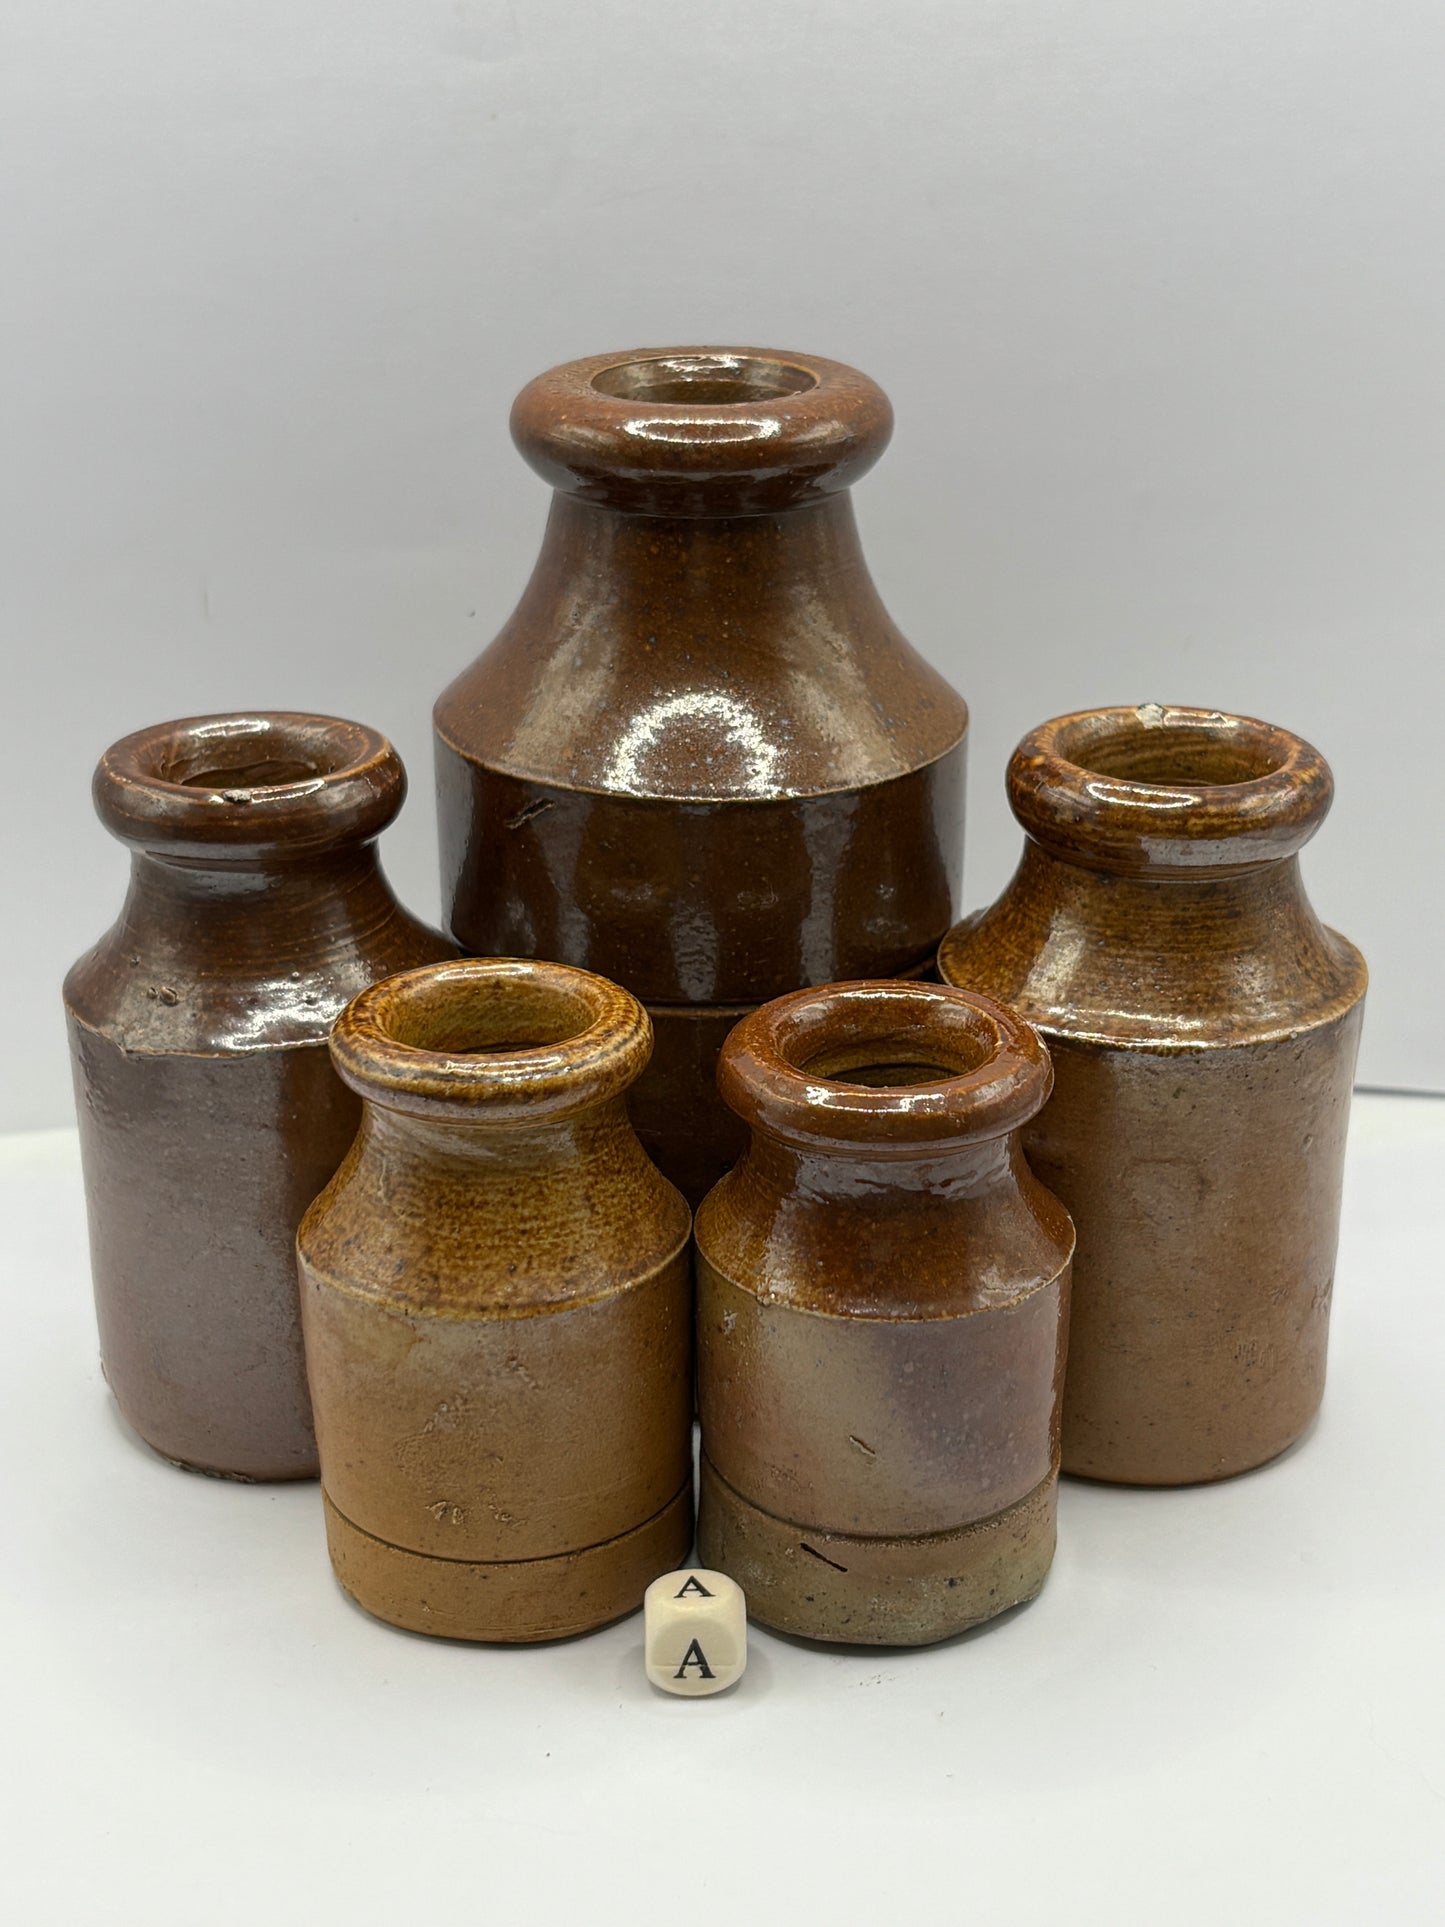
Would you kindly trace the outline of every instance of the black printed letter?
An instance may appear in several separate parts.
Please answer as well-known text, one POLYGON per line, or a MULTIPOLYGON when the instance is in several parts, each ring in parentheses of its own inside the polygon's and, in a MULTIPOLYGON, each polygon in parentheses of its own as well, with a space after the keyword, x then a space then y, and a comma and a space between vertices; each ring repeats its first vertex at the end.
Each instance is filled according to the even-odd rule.
POLYGON ((714 1596, 705 1588, 701 1584, 696 1575, 689 1575, 684 1585, 674 1597, 681 1599, 691 1593, 697 1596, 710 1598, 714 1596))
POLYGON ((685 1678, 689 1666, 696 1664, 700 1670, 700 1679, 715 1679, 715 1674, 708 1664, 697 1639, 693 1638, 674 1677, 678 1679, 685 1678))

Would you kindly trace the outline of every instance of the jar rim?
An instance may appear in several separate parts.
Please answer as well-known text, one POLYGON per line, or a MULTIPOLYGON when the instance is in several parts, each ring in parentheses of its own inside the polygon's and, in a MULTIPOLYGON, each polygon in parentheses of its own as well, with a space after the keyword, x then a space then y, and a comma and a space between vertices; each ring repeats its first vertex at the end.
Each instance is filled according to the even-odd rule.
POLYGON ((1008 764, 1007 785, 1011 809, 1029 836, 1052 853, 1087 867, 1158 878, 1228 876, 1264 866, 1296 853, 1320 827, 1333 799, 1333 776, 1323 755, 1300 736, 1260 719, 1207 709, 1149 703, 1072 712, 1043 723, 1022 739, 1008 764))
POLYGON ((331 1055, 339 1076, 364 1098, 384 1108, 461 1124, 509 1128, 559 1121, 621 1095, 644 1070, 652 1051, 652 1025, 641 1003, 618 985, 583 969, 528 959, 490 958, 445 961, 397 974, 360 993, 342 1012, 331 1033, 331 1055))
POLYGON ((107 828, 121 840, 154 853, 237 861, 262 855, 303 855, 340 843, 374 838, 398 814, 407 785, 401 761, 388 739, 374 728, 346 719, 316 713, 256 710, 195 716, 150 725, 116 741, 101 756, 92 783, 96 809, 107 828))
POLYGON ((800 1149, 888 1158, 936 1155, 1006 1136, 1038 1113, 1053 1086, 1048 1049, 1037 1033, 1019 1014, 978 992, 905 980, 864 980, 801 990, 772 1001, 741 1020, 723 1044, 717 1083, 725 1101, 745 1122, 800 1149), (938 1077, 863 1083, 838 1074, 849 1069, 939 1071, 938 1077))
POLYGON ((534 378, 517 396, 510 419, 513 438, 524 458, 559 492, 617 510, 684 518, 767 513, 816 501, 848 488, 877 460, 892 434, 892 408, 881 387, 854 367, 822 357, 758 348, 693 346, 644 349, 592 356, 559 365, 534 378))

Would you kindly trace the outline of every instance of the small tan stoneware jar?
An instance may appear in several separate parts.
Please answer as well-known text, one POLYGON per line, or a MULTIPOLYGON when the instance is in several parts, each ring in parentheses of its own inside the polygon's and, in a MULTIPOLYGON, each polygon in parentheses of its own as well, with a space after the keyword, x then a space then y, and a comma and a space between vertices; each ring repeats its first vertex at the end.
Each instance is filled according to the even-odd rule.
POLYGON ((987 999, 934 986, 868 981, 799 992, 766 1005, 737 1025, 721 1052, 719 1087, 750 1133, 745 1155, 698 1212, 698 1348, 703 1450, 698 1544, 704 1561, 742 1584, 752 1617, 785 1631, 835 1641, 906 1645, 940 1640, 1035 1595, 1054 1552, 1059 1402, 1064 1367, 1072 1228, 1066 1212, 1028 1170, 1018 1134, 1043 1103, 1051 1083, 1047 1051, 1024 1021, 987 999))
POLYGON ((652 1035, 645 1011, 631 995, 593 974, 550 963, 463 961, 403 974, 357 998, 337 1022, 331 1044, 337 1070, 363 1099, 362 1128, 347 1159, 297 1234, 304 1322, 331 1558, 341 1583, 366 1610, 401 1627, 467 1640, 530 1641, 582 1632, 639 1607, 648 1582, 686 1557, 692 1535, 689 1208, 646 1157, 627 1116, 626 1093, 647 1062, 652 1035))
POLYGON ((355 1134, 360 1105, 332 1071, 326 1038, 335 1016, 358 991, 393 972, 455 954, 455 946, 401 909, 379 868, 376 839, 400 809, 406 786, 401 762, 385 737, 356 723, 313 714, 258 713, 184 719, 147 728, 111 746, 95 771, 94 798, 103 824, 131 850, 130 887, 118 922, 69 972, 64 986, 89 1213, 95 1297, 105 1375, 125 1419, 156 1452, 190 1469, 254 1480, 314 1477, 318 1469, 304 1367, 292 1241, 302 1212, 339 1164, 355 1134))
POLYGON ((1008 766, 1009 800, 1028 837, 1019 871, 997 903, 953 930, 939 953, 943 979, 1009 1001, 1045 1035, 1055 1065, 1055 1095, 1024 1135, 1030 1162, 1075 1215, 1079 1237, 1064 1426, 1065 1471, 1143 1485, 1219 1479, 1274 1458, 1305 1431, 1322 1399, 1347 1117, 1367 974, 1357 949, 1318 921, 1304 893, 1297 853, 1321 824, 1333 798, 1331 772, 1317 750, 1289 732, 1246 717, 1148 704, 1065 715, 1025 737, 1008 766))

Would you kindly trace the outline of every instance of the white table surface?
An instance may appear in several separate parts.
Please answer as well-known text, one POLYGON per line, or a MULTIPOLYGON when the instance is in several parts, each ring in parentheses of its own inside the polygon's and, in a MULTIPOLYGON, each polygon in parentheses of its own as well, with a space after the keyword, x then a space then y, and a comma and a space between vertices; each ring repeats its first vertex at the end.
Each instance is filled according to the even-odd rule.
POLYGON ((4 1274, 0 1455, 4 1557, 0 1909, 12 1927, 431 1923, 783 1922, 1358 1923, 1445 1921, 1445 1289, 1438 1222, 1445 1169, 1445 1100, 1363 1096, 1354 1116, 1327 1405, 1314 1433, 1275 1466, 1218 1487, 1151 1493, 1065 1484, 1056 1567, 1039 1601, 941 1648, 909 1653, 808 1647, 754 1630, 746 1680, 718 1700, 669 1700, 644 1682, 640 1616, 574 1643, 522 1650, 462 1647, 390 1631, 351 1606, 329 1577, 316 1486, 246 1487, 176 1472, 133 1441, 114 1414, 97 1369, 76 1146, 69 1132, 0 1139, 4 1274))

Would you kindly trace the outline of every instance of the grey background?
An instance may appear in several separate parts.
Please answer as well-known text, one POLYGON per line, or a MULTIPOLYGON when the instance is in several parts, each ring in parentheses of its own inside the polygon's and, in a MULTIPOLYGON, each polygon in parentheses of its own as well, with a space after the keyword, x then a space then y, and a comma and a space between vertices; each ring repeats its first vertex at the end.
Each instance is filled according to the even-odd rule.
POLYGON ((8 0, 0 20, 0 488, 0 632, 6 676, 7 1079, 0 1127, 59 1124, 71 1115, 57 985, 119 907, 125 862, 90 815, 88 773, 107 741, 152 719, 229 707, 321 707, 377 723, 410 762, 414 796, 385 848, 402 893, 436 914, 428 707, 516 600, 538 541, 547 496, 506 440, 509 399, 542 366, 584 352, 707 339, 819 352, 861 364, 893 395, 896 443, 857 493, 866 547, 885 599, 916 642, 974 706, 967 903, 995 894, 1019 848, 1000 782, 1011 744, 1040 717, 1099 702, 1194 702, 1265 715, 1314 739, 1336 766, 1336 811, 1305 862, 1317 908, 1364 947, 1375 972, 1361 1076, 1374 1085, 1445 1089, 1437 839, 1445 430, 1440 359, 1445 306, 1445 11, 1433 0, 1378 6, 1330 0, 1018 0, 484 4, 476 0, 8 0))

